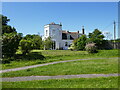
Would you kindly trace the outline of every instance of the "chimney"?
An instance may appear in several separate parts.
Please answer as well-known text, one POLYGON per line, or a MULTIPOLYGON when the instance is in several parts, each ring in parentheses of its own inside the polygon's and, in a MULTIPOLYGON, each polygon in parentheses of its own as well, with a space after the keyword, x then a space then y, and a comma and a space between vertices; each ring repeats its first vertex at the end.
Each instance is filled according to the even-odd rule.
POLYGON ((79 34, 79 31, 78 32, 79 34))
POLYGON ((61 21, 59 25, 62 26, 62 25, 61 21))
POLYGON ((84 26, 82 26, 82 34, 85 34, 84 26))

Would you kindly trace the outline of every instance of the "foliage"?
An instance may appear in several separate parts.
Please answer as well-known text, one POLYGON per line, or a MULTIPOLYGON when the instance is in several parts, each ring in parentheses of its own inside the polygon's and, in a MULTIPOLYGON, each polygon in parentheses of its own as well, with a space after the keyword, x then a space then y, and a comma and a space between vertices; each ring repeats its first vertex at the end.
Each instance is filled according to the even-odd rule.
POLYGON ((2 35, 2 53, 4 56, 5 57, 11 57, 15 55, 13 54, 15 54, 17 49, 18 49, 19 42, 21 39, 21 35, 16 33, 10 33, 8 34, 6 33, 2 35))
POLYGON ((26 35, 23 39, 32 41, 33 45, 32 49, 42 49, 43 48, 42 45, 42 38, 38 35, 32 34, 34 35, 27 34, 29 35, 26 35))
POLYGON ((86 41, 87 39, 86 35, 82 35, 82 36, 78 38, 77 43, 77 49, 80 50, 85 50, 86 41))
POLYGON ((9 19, 5 16, 2 15, 2 34, 7 33, 11 33, 16 32, 16 29, 15 28, 10 26, 11 25, 7 25, 7 23, 11 20, 9 19))
POLYGON ((67 48, 70 50, 75 50, 75 46, 73 42, 72 45, 69 47, 67 48))
POLYGON ((15 28, 8 25, 3 25, 2 28, 2 34, 7 33, 11 33, 16 32, 16 29, 15 28))
POLYGON ((20 44, 20 48, 23 54, 24 55, 25 55, 30 52, 31 49, 32 51, 33 44, 31 40, 25 40, 23 39, 21 40, 19 46, 20 44))
POLYGON ((78 38, 76 39, 74 39, 72 45, 70 46, 71 50, 77 50, 77 44, 78 38))
POLYGON ((9 19, 5 16, 2 15, 2 25, 7 25, 7 23, 11 20, 9 19))
POLYGON ((31 51, 29 50, 37 49, 41 49, 42 47, 42 38, 38 35, 31 35, 29 34, 25 36, 20 42, 20 48, 23 54, 25 55, 31 51))
POLYGON ((11 60, 12 62, 14 55, 15 57, 16 50, 18 49, 19 43, 19 42, 22 38, 22 34, 21 33, 17 33, 15 28, 10 26, 11 25, 7 25, 7 23, 11 20, 9 19, 5 16, 2 15, 2 17, 0 19, 2 18, 2 39, 1 37, 2 41, 3 42, 0 42, 2 45, 2 54, 3 58, 2 63, 10 63, 11 60))
POLYGON ((53 42, 51 39, 51 37, 47 37, 49 38, 45 39, 44 44, 44 49, 47 50, 51 49, 52 48, 53 42))
POLYGON ((104 41, 103 40, 104 36, 100 30, 96 29, 91 33, 89 33, 88 37, 90 38, 86 41, 90 43, 93 42, 97 44, 95 45, 99 48, 97 49, 103 49, 104 45, 104 41))
POLYGON ((86 51, 88 51, 90 53, 96 53, 97 52, 97 48, 95 44, 96 43, 88 43, 85 47, 86 51))

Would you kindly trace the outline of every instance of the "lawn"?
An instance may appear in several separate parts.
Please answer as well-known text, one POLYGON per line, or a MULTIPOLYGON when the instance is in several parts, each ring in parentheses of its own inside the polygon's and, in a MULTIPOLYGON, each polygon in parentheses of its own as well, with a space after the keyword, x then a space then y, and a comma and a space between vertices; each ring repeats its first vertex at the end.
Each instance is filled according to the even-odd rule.
POLYGON ((104 77, 101 77, 97 78, 81 78, 65 79, 60 79, 46 80, 42 80, 28 81, 12 82, 3 82, 2 87, 3 85, 3 89, 6 88, 118 88, 118 77, 106 77, 108 78, 104 77))
POLYGON ((41 52, 42 54, 43 55, 47 58, 43 60, 39 59, 33 60, 17 60, 10 62, 12 63, 6 64, 2 64, 2 69, 8 69, 13 68, 26 66, 38 64, 51 62, 65 60, 81 59, 86 58, 92 58, 107 57, 118 57, 118 50, 99 50, 99 53, 93 54, 89 54, 85 51, 78 51, 62 50, 33 50, 30 52, 41 52))
POLYGON ((83 74, 101 74, 99 73, 104 74, 102 73, 106 74, 113 73, 118 73, 118 60, 117 58, 115 59, 102 59, 88 60, 76 61, 61 63, 50 65, 39 67, 23 70, 17 71, 7 72, 2 74, 3 77, 10 77, 25 76, 38 76, 43 75, 41 76, 49 75, 47 76, 62 75, 68 75, 83 74))

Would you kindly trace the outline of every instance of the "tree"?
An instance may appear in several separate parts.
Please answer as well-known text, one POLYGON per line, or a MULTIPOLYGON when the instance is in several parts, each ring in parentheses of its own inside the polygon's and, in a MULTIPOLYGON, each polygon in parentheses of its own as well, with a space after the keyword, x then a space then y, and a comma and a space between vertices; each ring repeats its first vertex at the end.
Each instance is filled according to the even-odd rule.
POLYGON ((68 48, 71 50, 77 50, 77 44, 78 38, 76 39, 74 39, 71 46, 68 48))
POLYGON ((44 49, 46 50, 50 50, 48 49, 52 48, 53 40, 52 42, 51 37, 48 37, 44 42, 44 49))
POLYGON ((17 33, 15 28, 8 25, 7 24, 9 20, 10 22, 10 19, 9 19, 5 16, 2 15, 2 32, 3 30, 2 35, 2 54, 4 57, 5 59, 5 57, 8 58, 9 56, 9 58, 14 56, 16 52, 17 48, 18 50, 19 41, 21 40, 22 36, 22 34, 21 33, 17 33))
POLYGON ((93 42, 97 44, 95 45, 99 48, 97 49, 102 49, 102 48, 104 45, 104 38, 103 40, 104 36, 100 30, 96 29, 91 33, 90 32, 88 36, 89 38, 87 42, 89 43, 93 42))
POLYGON ((23 39, 27 40, 31 40, 33 44, 32 50, 33 49, 41 49, 42 47, 42 38, 38 35, 31 35, 30 34, 26 35, 23 39))
POLYGON ((9 19, 5 16, 1 15, 2 17, 2 25, 7 25, 7 23, 11 20, 9 19))
POLYGON ((9 19, 5 16, 2 15, 2 34, 7 33, 11 33, 16 32, 16 29, 15 28, 10 26, 11 25, 7 25, 7 23, 11 20, 9 19))
POLYGON ((22 39, 19 44, 20 46, 21 52, 22 50, 23 55, 25 55, 30 52, 31 49, 32 51, 33 45, 33 44, 31 40, 28 40, 22 39))
POLYGON ((41 49, 42 47, 42 38, 38 35, 31 35, 29 34, 24 37, 23 38, 20 42, 19 46, 20 44, 20 48, 23 54, 25 55, 31 51, 29 50, 37 49, 41 49))
POLYGON ((42 49, 43 48, 42 45, 42 38, 38 35, 34 35, 32 42, 33 40, 33 47, 34 45, 33 49, 42 49))
POLYGON ((78 38, 77 43, 77 49, 80 50, 84 50, 85 48, 87 38, 86 35, 82 35, 82 36, 78 38))
POLYGON ((8 33, 10 34, 6 33, 2 35, 2 53, 4 56, 5 57, 13 57, 16 52, 17 48, 18 50, 19 42, 21 39, 22 38, 20 34, 14 33, 8 33))

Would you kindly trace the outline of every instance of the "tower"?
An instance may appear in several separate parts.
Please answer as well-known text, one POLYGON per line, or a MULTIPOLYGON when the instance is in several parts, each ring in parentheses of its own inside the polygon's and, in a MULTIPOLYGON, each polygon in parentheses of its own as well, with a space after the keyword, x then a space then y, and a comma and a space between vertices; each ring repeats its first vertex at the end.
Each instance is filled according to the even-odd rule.
POLYGON ((53 49, 57 49, 58 48, 59 50, 61 39, 62 41, 62 24, 60 23, 61 24, 56 24, 53 22, 44 26, 44 39, 50 37, 51 37, 52 41, 56 44, 54 46, 56 47, 53 49))

